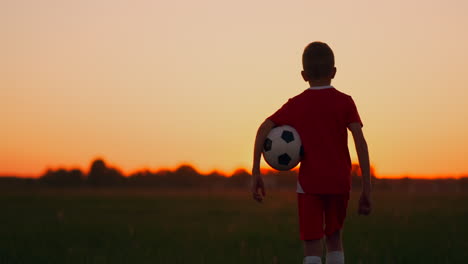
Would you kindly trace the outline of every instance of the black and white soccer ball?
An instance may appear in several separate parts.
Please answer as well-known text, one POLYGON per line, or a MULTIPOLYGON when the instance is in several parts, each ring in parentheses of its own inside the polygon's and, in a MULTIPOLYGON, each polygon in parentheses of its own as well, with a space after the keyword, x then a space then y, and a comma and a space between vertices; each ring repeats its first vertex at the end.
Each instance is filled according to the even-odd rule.
POLYGON ((290 170, 296 166, 300 162, 303 155, 303 151, 302 142, 298 133, 293 127, 286 125, 273 128, 269 133, 264 143, 263 148, 263 155, 266 162, 273 168, 277 170, 284 171, 290 170))

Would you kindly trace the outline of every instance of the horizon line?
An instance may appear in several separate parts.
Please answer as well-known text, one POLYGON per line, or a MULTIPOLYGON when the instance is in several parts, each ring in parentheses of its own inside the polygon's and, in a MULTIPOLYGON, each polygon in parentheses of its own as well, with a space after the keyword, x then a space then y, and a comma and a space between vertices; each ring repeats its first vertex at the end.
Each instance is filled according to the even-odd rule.
MULTIPOLYGON (((236 168, 230 172, 215 168, 208 170, 200 170, 193 164, 186 162, 182 162, 171 168, 166 166, 162 166, 158 168, 152 168, 144 167, 132 170, 126 173, 117 166, 106 162, 106 165, 110 168, 117 169, 126 178, 138 172, 148 171, 152 173, 157 173, 163 171, 174 171, 183 166, 191 166, 199 175, 209 175, 207 174, 217 173, 225 177, 229 177, 238 171, 243 170, 250 174, 251 170, 241 166, 236 168)), ((468 173, 464 173, 452 174, 448 173, 440 174, 425 174, 403 173, 398 175, 384 174, 374 174, 373 176, 378 179, 403 179, 407 178, 412 179, 425 179, 429 180, 444 179, 455 179, 468 178, 468 173)), ((86 175, 88 173, 88 169, 85 170, 77 166, 58 166, 54 168, 46 167, 41 173, 33 174, 29 174, 5 172, 0 172, 0 178, 10 177, 21 178, 37 179, 44 175, 47 170, 57 170, 61 169, 70 170, 77 169, 81 171, 86 175)), ((261 167, 261 173, 276 172, 281 172, 269 167, 261 167)), ((299 166, 297 166, 289 171, 299 171, 299 166)), ((360 165, 357 163, 352 163, 352 165, 360 165)))

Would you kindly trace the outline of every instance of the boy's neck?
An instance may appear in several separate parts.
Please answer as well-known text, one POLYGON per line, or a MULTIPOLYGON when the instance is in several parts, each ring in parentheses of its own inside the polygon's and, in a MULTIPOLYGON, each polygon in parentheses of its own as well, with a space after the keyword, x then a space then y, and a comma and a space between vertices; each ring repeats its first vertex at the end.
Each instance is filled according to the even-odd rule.
POLYGON ((331 85, 331 79, 326 79, 328 80, 319 80, 309 81, 310 87, 323 86, 331 85))

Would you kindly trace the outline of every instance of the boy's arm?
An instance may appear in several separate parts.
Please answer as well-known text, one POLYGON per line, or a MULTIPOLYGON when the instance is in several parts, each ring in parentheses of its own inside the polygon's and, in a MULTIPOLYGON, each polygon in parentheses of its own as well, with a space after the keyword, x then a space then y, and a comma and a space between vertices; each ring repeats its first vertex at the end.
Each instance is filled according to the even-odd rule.
POLYGON ((275 123, 267 118, 260 126, 258 129, 254 145, 254 150, 252 172, 252 190, 253 198, 260 203, 265 195, 265 190, 263 180, 261 176, 260 167, 260 160, 264 142, 268 134, 273 127, 275 127, 275 123))
POLYGON ((368 148, 367 144, 362 131, 361 124, 357 122, 355 122, 348 125, 348 129, 352 132, 359 161, 359 163, 362 175, 362 192, 359 203, 359 214, 369 215, 371 209, 371 200, 370 195, 371 191, 370 166, 368 148))

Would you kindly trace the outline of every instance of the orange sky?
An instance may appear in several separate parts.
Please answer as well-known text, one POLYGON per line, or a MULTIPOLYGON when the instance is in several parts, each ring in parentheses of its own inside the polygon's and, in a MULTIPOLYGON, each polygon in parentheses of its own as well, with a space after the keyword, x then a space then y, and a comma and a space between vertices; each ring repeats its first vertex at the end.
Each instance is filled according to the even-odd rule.
MULTIPOLYGON (((175 166, 183 162, 190 162, 202 171, 216 169, 231 171, 238 167, 250 168, 253 142, 258 125, 289 98, 308 87, 300 78, 302 48, 314 39, 326 42, 334 49, 338 71, 334 84, 337 89, 353 96, 363 120, 372 161, 379 175, 459 175, 468 172, 467 152, 468 146, 468 34, 467 1, 348 1, 236 1, 203 0, 197 1, 179 1, 51 0, 37 1, 16 0, 0 2, 0 136, 0 174, 38 175, 48 167, 78 167, 87 169, 91 159, 100 156, 128 172, 144 167, 152 169, 175 166)), ((352 158, 356 161, 354 147, 350 144, 352 158)))

